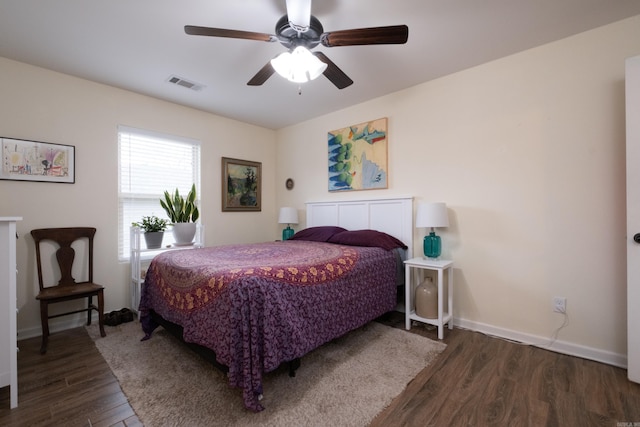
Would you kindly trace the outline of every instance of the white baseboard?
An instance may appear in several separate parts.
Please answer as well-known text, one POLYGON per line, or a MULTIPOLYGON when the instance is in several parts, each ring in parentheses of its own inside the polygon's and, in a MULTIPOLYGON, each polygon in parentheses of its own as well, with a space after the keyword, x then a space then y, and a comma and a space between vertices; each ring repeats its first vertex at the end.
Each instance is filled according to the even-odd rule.
MULTIPOLYGON (((560 353, 595 361, 627 369, 627 356, 560 340, 552 342, 550 338, 533 335, 464 319, 454 319, 454 326, 521 343, 560 353)), ((52 333, 83 326, 87 323, 85 315, 76 318, 70 317, 64 321, 50 322, 49 326, 52 333)), ((41 326, 18 330, 18 340, 42 336, 41 326)), ((97 312, 92 315, 92 322, 97 322, 97 312)))
POLYGON ((454 326, 478 332, 497 337, 530 345, 559 353, 570 355, 607 364, 626 369, 627 367, 627 356, 560 340, 556 340, 552 342, 551 338, 537 336, 516 331, 497 327, 491 325, 470 321, 463 319, 454 319, 454 326))
POLYGON ((11 383, 11 374, 8 370, 7 372, 0 372, 0 388, 2 387, 9 386, 11 383))
MULTIPOLYGON (((86 313, 79 316, 68 316, 62 317, 52 320, 50 320, 49 325, 50 334, 79 327, 86 325, 86 313)), ((31 338, 42 336, 42 329, 40 325, 36 327, 18 329, 18 341, 31 338)), ((92 322, 98 323, 98 315, 94 312, 92 315, 92 322)))

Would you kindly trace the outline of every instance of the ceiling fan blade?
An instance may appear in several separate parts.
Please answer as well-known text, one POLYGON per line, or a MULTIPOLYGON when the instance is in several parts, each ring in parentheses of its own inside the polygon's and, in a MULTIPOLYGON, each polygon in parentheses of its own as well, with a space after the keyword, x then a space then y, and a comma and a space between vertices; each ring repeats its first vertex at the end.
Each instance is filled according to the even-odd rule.
POLYGON ((399 25, 395 26, 388 26, 335 31, 323 33, 321 37, 321 44, 327 47, 362 45, 391 44, 403 44, 407 42, 408 38, 408 27, 405 25, 399 25))
POLYGON ((311 5, 311 0, 286 0, 286 5, 288 20, 296 30, 304 32, 310 27, 311 5))
POLYGON ((266 82, 266 80, 274 74, 275 70, 270 61, 258 71, 255 76, 250 79, 247 85, 252 86, 259 86, 266 82))
POLYGON ((323 73, 338 89, 342 89, 347 87, 353 84, 353 80, 352 80, 334 63, 325 55, 321 52, 314 52, 313 54, 321 61, 327 65, 327 67, 323 73))
POLYGON ((279 41, 276 36, 264 33, 260 33, 236 30, 223 29, 217 28, 205 27, 186 25, 184 28, 186 34, 195 35, 232 38, 271 42, 279 41))

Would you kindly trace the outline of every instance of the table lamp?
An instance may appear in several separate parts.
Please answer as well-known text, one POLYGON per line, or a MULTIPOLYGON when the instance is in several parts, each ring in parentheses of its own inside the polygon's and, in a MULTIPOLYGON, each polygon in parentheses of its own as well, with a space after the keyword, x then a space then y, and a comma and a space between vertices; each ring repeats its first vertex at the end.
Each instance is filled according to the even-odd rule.
POLYGON ((290 224, 298 224, 298 213, 296 208, 290 207, 282 207, 280 209, 278 223, 281 224, 287 224, 287 228, 283 229, 282 236, 282 240, 287 240, 291 238, 294 234, 294 230, 290 226, 290 224))
POLYGON ((446 204, 439 202, 435 203, 420 203, 417 208, 416 223, 416 228, 431 228, 431 231, 424 238, 423 248, 425 257, 432 258, 438 258, 441 253, 441 238, 435 234, 435 227, 448 227, 449 225, 446 204))

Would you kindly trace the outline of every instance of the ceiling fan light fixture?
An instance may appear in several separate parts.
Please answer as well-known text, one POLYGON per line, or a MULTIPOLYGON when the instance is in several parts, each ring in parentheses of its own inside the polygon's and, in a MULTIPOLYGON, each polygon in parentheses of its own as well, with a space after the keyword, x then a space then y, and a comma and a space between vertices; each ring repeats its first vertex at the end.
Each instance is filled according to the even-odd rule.
POLYGON ((279 55, 275 58, 271 60, 271 64, 276 72, 283 77, 290 81, 298 83, 302 83, 313 80, 323 74, 328 65, 321 61, 306 48, 302 46, 298 46, 291 52, 285 52, 279 55))
POLYGON ((278 42, 289 51, 267 62, 246 84, 250 86, 261 86, 276 72, 288 80, 297 83, 303 83, 316 78, 322 74, 340 90, 352 85, 354 81, 321 51, 309 52, 319 45, 326 47, 395 44, 405 44, 408 39, 408 25, 399 25, 350 29, 326 32, 318 19, 311 14, 311 0, 286 0, 287 12, 278 19, 275 26, 275 34, 210 27, 203 27, 188 25, 184 27, 186 33, 192 35, 218 37, 269 42, 278 42))

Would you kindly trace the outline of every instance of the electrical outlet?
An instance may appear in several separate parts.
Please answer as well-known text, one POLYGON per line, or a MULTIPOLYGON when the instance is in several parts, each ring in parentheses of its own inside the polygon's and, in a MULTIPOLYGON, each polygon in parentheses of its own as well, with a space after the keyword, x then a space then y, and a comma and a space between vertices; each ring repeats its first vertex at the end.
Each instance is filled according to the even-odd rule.
POLYGON ((566 313, 566 297, 554 297, 552 301, 553 307, 553 311, 555 312, 562 313, 566 313))

